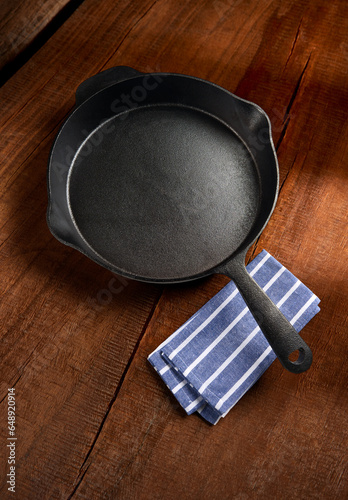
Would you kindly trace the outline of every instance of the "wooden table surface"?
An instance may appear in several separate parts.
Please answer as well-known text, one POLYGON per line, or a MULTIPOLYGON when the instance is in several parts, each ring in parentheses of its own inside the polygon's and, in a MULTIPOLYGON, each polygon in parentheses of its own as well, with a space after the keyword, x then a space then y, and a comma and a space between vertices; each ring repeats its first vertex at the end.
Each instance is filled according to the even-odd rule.
POLYGON ((347 467, 347 397, 346 340, 348 327, 347 244, 348 177, 347 173, 348 43, 348 3, 344 0, 161 0, 7 1, 0 2, 0 50, 1 224, 1 384, 0 388, 1 498, 36 499, 281 499, 348 499, 347 467), (163 286, 127 281, 119 283, 116 276, 54 239, 46 226, 46 167, 51 144, 62 122, 74 107, 74 91, 83 80, 105 68, 124 64, 144 72, 157 71, 184 73, 207 79, 261 106, 271 119, 280 168, 280 190, 278 204, 266 229, 248 254, 248 260, 265 248, 321 298, 321 312, 301 331, 315 358, 309 371, 298 376, 285 371, 277 360, 225 418, 213 427, 196 415, 187 416, 146 360, 148 355, 229 281, 220 275, 182 285, 163 286), (15 493, 8 492, 8 388, 15 388, 16 414, 15 493))

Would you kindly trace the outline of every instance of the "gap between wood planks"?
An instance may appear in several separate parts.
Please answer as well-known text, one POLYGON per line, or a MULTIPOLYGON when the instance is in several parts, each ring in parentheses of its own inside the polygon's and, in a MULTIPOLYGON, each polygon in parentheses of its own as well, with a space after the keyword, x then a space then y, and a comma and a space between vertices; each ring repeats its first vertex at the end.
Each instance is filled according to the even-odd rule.
MULTIPOLYGON (((290 98, 289 103, 284 114, 283 121, 283 126, 279 138, 275 147, 277 152, 285 136, 290 120, 290 113, 296 98, 298 94, 306 72, 308 68, 312 53, 310 53, 298 79, 290 98)), ((283 181, 279 187, 278 194, 278 198, 296 161, 297 153, 291 165, 288 169, 286 173, 283 181)), ((251 262, 255 254, 258 249, 258 245, 261 234, 256 240, 252 247, 252 251, 249 258, 248 257, 247 263, 251 262)), ((302 20, 302 18, 296 34, 294 42, 291 49, 290 54, 286 62, 286 66, 289 60, 294 49, 294 46, 298 37, 299 32, 302 20)))
POLYGON ((304 67, 300 75, 290 99, 289 103, 286 109, 283 120, 283 127, 275 148, 277 152, 286 133, 287 128, 290 121, 290 112, 298 93, 306 71, 308 67, 311 57, 312 53, 310 53, 308 57, 304 67))
MULTIPOLYGON (((110 401, 93 440, 85 457, 80 467, 79 473, 77 477, 77 482, 71 494, 69 495, 68 500, 70 500, 77 490, 82 482, 91 462, 87 464, 87 462, 92 452, 101 432, 112 407, 116 400, 124 381, 138 350, 139 345, 147 330, 147 328, 153 317, 162 297, 164 288, 163 287, 156 301, 155 301, 148 317, 144 325, 130 357, 124 370, 114 393, 110 401)), ((141 444, 141 446, 137 453, 139 452, 148 433, 153 423, 151 422, 141 444)))
POLYGON ((292 55, 296 44, 299 36, 300 30, 302 24, 303 18, 303 16, 302 16, 295 36, 289 55, 287 59, 284 67, 282 73, 283 74, 292 55))
POLYGON ((101 67, 99 71, 100 72, 104 70, 108 63, 114 56, 120 48, 131 33, 143 19, 152 9, 157 2, 159 0, 155 0, 144 13, 139 19, 137 19, 134 23, 129 29, 120 42, 110 56, 106 61, 101 67))
POLYGON ((1 70, 0 79, 0 87, 4 85, 9 79, 27 63, 30 59, 54 34, 69 18, 77 9, 82 4, 84 0, 70 0, 70 2, 61 9, 32 41, 27 47, 12 60, 5 64, 1 70))

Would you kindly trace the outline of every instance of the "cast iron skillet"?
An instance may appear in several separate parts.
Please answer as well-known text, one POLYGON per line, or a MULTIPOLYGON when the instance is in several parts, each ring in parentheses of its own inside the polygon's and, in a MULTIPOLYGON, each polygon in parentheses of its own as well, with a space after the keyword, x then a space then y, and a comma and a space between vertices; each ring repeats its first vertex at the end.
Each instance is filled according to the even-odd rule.
POLYGON ((275 206, 278 188, 278 166, 271 135, 269 119, 262 109, 209 82, 185 75, 162 73, 144 74, 127 67, 116 67, 95 75, 80 85, 76 93, 76 107, 63 125, 54 142, 49 160, 48 179, 49 202, 47 218, 50 230, 58 240, 79 250, 96 262, 112 271, 133 279, 158 283, 182 282, 203 277, 213 273, 222 273, 233 279, 263 332, 284 367, 297 374, 308 369, 313 358, 310 349, 282 314, 245 270, 245 256, 248 249, 264 228, 275 206), (298 350, 298 360, 290 361, 289 355, 298 350))

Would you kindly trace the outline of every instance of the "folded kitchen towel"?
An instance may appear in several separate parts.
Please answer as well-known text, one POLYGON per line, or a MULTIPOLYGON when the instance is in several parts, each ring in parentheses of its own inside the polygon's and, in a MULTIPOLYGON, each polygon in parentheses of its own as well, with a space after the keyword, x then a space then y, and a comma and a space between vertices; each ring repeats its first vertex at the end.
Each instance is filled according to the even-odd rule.
MULTIPOLYGON (((260 377, 276 358, 274 353, 246 305, 232 280, 147 358, 188 414, 196 411, 210 423, 215 424, 225 415, 260 377)), ((319 310, 318 304, 320 300, 298 279, 267 252, 263 250, 247 267, 248 271, 295 328, 299 332, 319 310)))

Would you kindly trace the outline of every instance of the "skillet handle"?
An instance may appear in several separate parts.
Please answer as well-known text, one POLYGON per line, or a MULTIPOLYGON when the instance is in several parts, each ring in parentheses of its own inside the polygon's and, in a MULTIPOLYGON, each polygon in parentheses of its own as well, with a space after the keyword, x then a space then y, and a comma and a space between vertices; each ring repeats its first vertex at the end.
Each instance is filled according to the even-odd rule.
POLYGON ((301 373, 307 370, 311 366, 312 360, 312 353, 309 347, 303 340, 295 329, 257 283, 250 275, 246 269, 245 264, 245 254, 237 256, 220 269, 224 274, 233 280, 263 333, 283 366, 289 371, 293 373, 301 373), (294 351, 298 351, 298 360, 292 361, 288 358, 294 351))
POLYGON ((76 91, 75 97, 76 101, 76 106, 80 105, 90 97, 102 89, 114 84, 144 74, 128 66, 117 66, 105 70, 97 74, 92 76, 80 84, 76 91))

